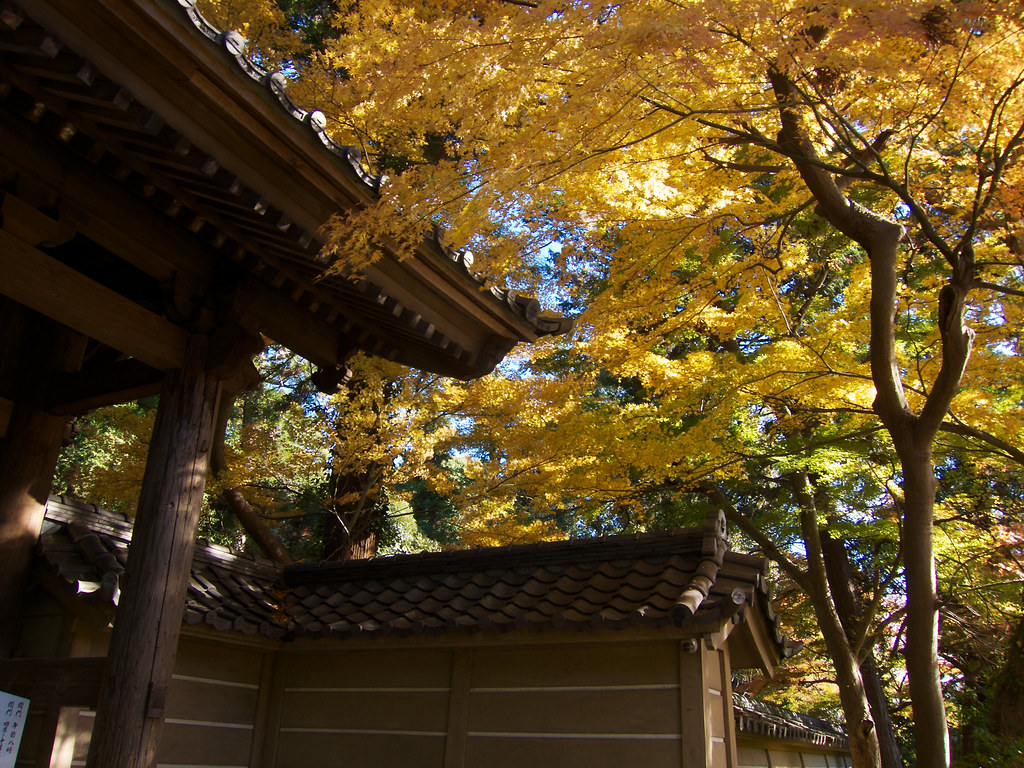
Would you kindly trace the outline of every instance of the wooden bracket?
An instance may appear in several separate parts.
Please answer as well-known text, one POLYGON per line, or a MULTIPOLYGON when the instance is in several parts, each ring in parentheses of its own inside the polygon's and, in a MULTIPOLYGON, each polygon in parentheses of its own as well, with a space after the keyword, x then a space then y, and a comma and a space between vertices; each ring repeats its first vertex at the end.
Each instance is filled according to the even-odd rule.
POLYGON ((319 368, 310 376, 310 380, 319 392, 330 395, 340 392, 351 378, 353 372, 345 365, 340 363, 332 367, 325 367, 319 368))
POLYGON ((253 363, 253 358, 262 353, 266 346, 262 335, 233 324, 220 327, 210 335, 207 356, 207 369, 211 375, 220 380, 229 391, 238 392, 254 389, 260 383, 260 377, 253 363))
POLYGON ((30 245, 56 246, 70 241, 76 233, 75 228, 63 222, 57 221, 20 198, 11 194, 6 194, 0 207, 0 213, 4 229, 30 245))
POLYGON ((166 710, 167 695, 168 689, 166 685, 150 681, 148 689, 146 703, 146 718, 163 718, 166 710))

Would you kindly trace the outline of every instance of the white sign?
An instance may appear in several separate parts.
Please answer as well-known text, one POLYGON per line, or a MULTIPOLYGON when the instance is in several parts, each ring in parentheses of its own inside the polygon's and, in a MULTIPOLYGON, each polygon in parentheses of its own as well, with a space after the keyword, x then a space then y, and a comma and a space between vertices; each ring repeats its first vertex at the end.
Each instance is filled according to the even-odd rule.
POLYGON ((15 695, 0 691, 0 768, 14 768, 18 753, 29 706, 29 700, 15 695))

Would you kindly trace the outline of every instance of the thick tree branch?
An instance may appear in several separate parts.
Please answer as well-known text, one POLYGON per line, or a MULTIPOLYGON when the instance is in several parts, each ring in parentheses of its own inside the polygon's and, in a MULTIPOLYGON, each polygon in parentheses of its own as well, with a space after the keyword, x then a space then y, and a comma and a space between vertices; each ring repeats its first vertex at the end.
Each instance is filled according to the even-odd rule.
POLYGON ((808 589, 807 574, 802 570, 769 538, 765 535, 744 515, 737 510, 717 487, 711 486, 703 486, 698 489, 706 495, 709 500, 725 513, 727 520, 736 526, 762 549, 767 557, 777 564, 794 582, 804 590, 808 589))
MULTIPOLYGON (((280 540, 251 506, 239 488, 223 488, 222 495, 229 508, 243 527, 268 557, 280 565, 289 565, 294 561, 285 549, 280 540)), ((225 438, 228 419, 236 396, 234 392, 225 391, 221 396, 210 461, 210 470, 215 478, 226 469, 225 438)))
POLYGON ((1024 467, 1024 451, 984 431, 958 421, 944 421, 940 427, 941 431, 974 439, 983 442, 1001 452, 1007 457, 1024 467))

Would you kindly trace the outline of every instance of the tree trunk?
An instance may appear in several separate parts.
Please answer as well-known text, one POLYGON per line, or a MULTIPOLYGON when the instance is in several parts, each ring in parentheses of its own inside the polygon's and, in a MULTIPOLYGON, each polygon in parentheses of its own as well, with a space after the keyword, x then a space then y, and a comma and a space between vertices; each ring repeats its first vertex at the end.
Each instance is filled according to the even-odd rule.
POLYGON ((996 678, 989 715, 989 728, 992 734, 1008 741, 1015 739, 1024 739, 1024 617, 1020 618, 1008 647, 1003 667, 996 678))
POLYGON ((915 750, 919 768, 946 768, 950 765, 949 738, 938 667, 938 610, 933 545, 933 521, 935 485, 931 454, 933 441, 961 381, 970 351, 972 335, 964 325, 965 296, 973 282, 973 252, 965 246, 959 254, 943 251, 954 272, 938 296, 938 321, 942 342, 942 363, 920 413, 915 415, 906 398, 896 337, 895 315, 897 307, 899 245, 905 232, 902 226, 848 198, 832 176, 822 168, 803 122, 805 109, 800 92, 781 70, 771 69, 768 75, 778 101, 781 126, 777 145, 791 159, 818 205, 817 210, 831 225, 860 245, 867 252, 871 269, 870 326, 870 358, 872 378, 876 391, 874 409, 894 443, 903 471, 904 515, 902 538, 907 586, 907 635, 905 657, 914 717, 915 750))
POLYGON ((251 506, 240 488, 225 488, 221 495, 246 532, 269 558, 279 565, 284 566, 291 565, 294 561, 278 537, 251 506))
MULTIPOLYGON (((277 536, 251 506, 240 488, 224 488, 221 495, 246 532, 269 558, 279 565, 284 566, 292 564, 293 560, 277 536)), ((227 466, 224 444, 227 424, 236 396, 234 392, 226 391, 222 393, 218 409, 218 414, 211 460, 211 473, 217 477, 227 466)))
POLYGON ((900 458, 904 476, 904 520, 902 540, 907 594, 905 661, 914 717, 915 751, 919 768, 943 768, 950 763, 950 744, 938 663, 939 615, 933 539, 935 481, 930 451, 900 458))
POLYGON ((794 484, 797 498, 801 503, 801 528, 807 556, 807 574, 806 585, 819 626, 832 659, 845 718, 854 768, 881 768, 881 756, 878 739, 862 677, 859 663, 841 623, 830 591, 826 574, 816 510, 811 495, 806 491, 807 479, 802 473, 794 484))
POLYGON ((195 335, 189 340, 182 369, 166 375, 149 451, 125 575, 125 585, 116 616, 102 684, 87 765, 91 768, 148 768, 153 762, 182 620, 219 393, 216 381, 205 370, 207 340, 195 335))
MULTIPOLYGON (((851 568, 842 540, 833 538, 826 529, 821 532, 822 551, 827 578, 839 620, 850 642, 857 636, 857 623, 863 619, 863 608, 854 590, 851 568)), ((896 736, 882 682, 872 649, 868 648, 860 654, 862 658, 860 668, 866 694, 878 737, 882 768, 903 768, 903 759, 896 736)))
POLYGON ((367 470, 357 475, 332 476, 330 481, 331 497, 328 501, 329 510, 325 519, 323 560, 340 561, 351 559, 368 559, 377 555, 377 535, 374 529, 376 523, 377 503, 381 491, 382 473, 372 464, 367 470), (339 504, 338 499, 349 499, 339 504))

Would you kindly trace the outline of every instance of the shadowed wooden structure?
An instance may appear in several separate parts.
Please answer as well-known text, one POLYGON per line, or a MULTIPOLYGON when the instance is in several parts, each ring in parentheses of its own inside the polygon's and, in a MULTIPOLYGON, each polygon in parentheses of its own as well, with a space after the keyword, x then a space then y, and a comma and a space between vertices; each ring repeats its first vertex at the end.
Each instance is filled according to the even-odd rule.
POLYGON ((220 393, 243 388, 253 382, 252 360, 267 336, 317 365, 316 384, 328 392, 344 383, 346 358, 358 350, 463 380, 488 373, 515 344, 569 329, 568 320, 541 316, 537 302, 503 290, 486 289, 468 270, 469 256, 446 250, 437 237, 427 238, 405 261, 388 254, 358 275, 325 276, 318 232, 331 215, 372 203, 378 186, 356 150, 332 142, 321 113, 308 113, 288 100, 284 76, 265 71, 245 57, 242 37, 212 28, 188 0, 133 0, 83 3, 36 0, 0 7, 0 435, 0 660, 12 655, 26 580, 67 415, 159 392, 160 402, 116 624, 101 686, 90 765, 122 768, 151 765, 165 708, 220 393))
MULTIPOLYGON (((286 566, 200 542, 195 551, 182 618, 184 624, 167 699, 158 765, 299 768, 342 763, 353 768, 517 768, 526 764, 537 768, 645 766, 651 768, 849 768, 846 738, 827 724, 731 693, 731 670, 755 667, 767 671, 793 647, 783 641, 770 606, 764 559, 730 551, 723 519, 712 515, 701 527, 668 532, 474 550, 390 556, 368 561, 286 566)), ((88 753, 102 657, 106 652, 132 524, 126 517, 55 497, 49 503, 33 572, 35 581, 23 642, 56 658, 46 682, 15 668, 8 685, 42 704, 28 728, 38 764, 68 768, 88 753), (83 657, 81 667, 70 670, 59 657, 69 653, 83 657)))

